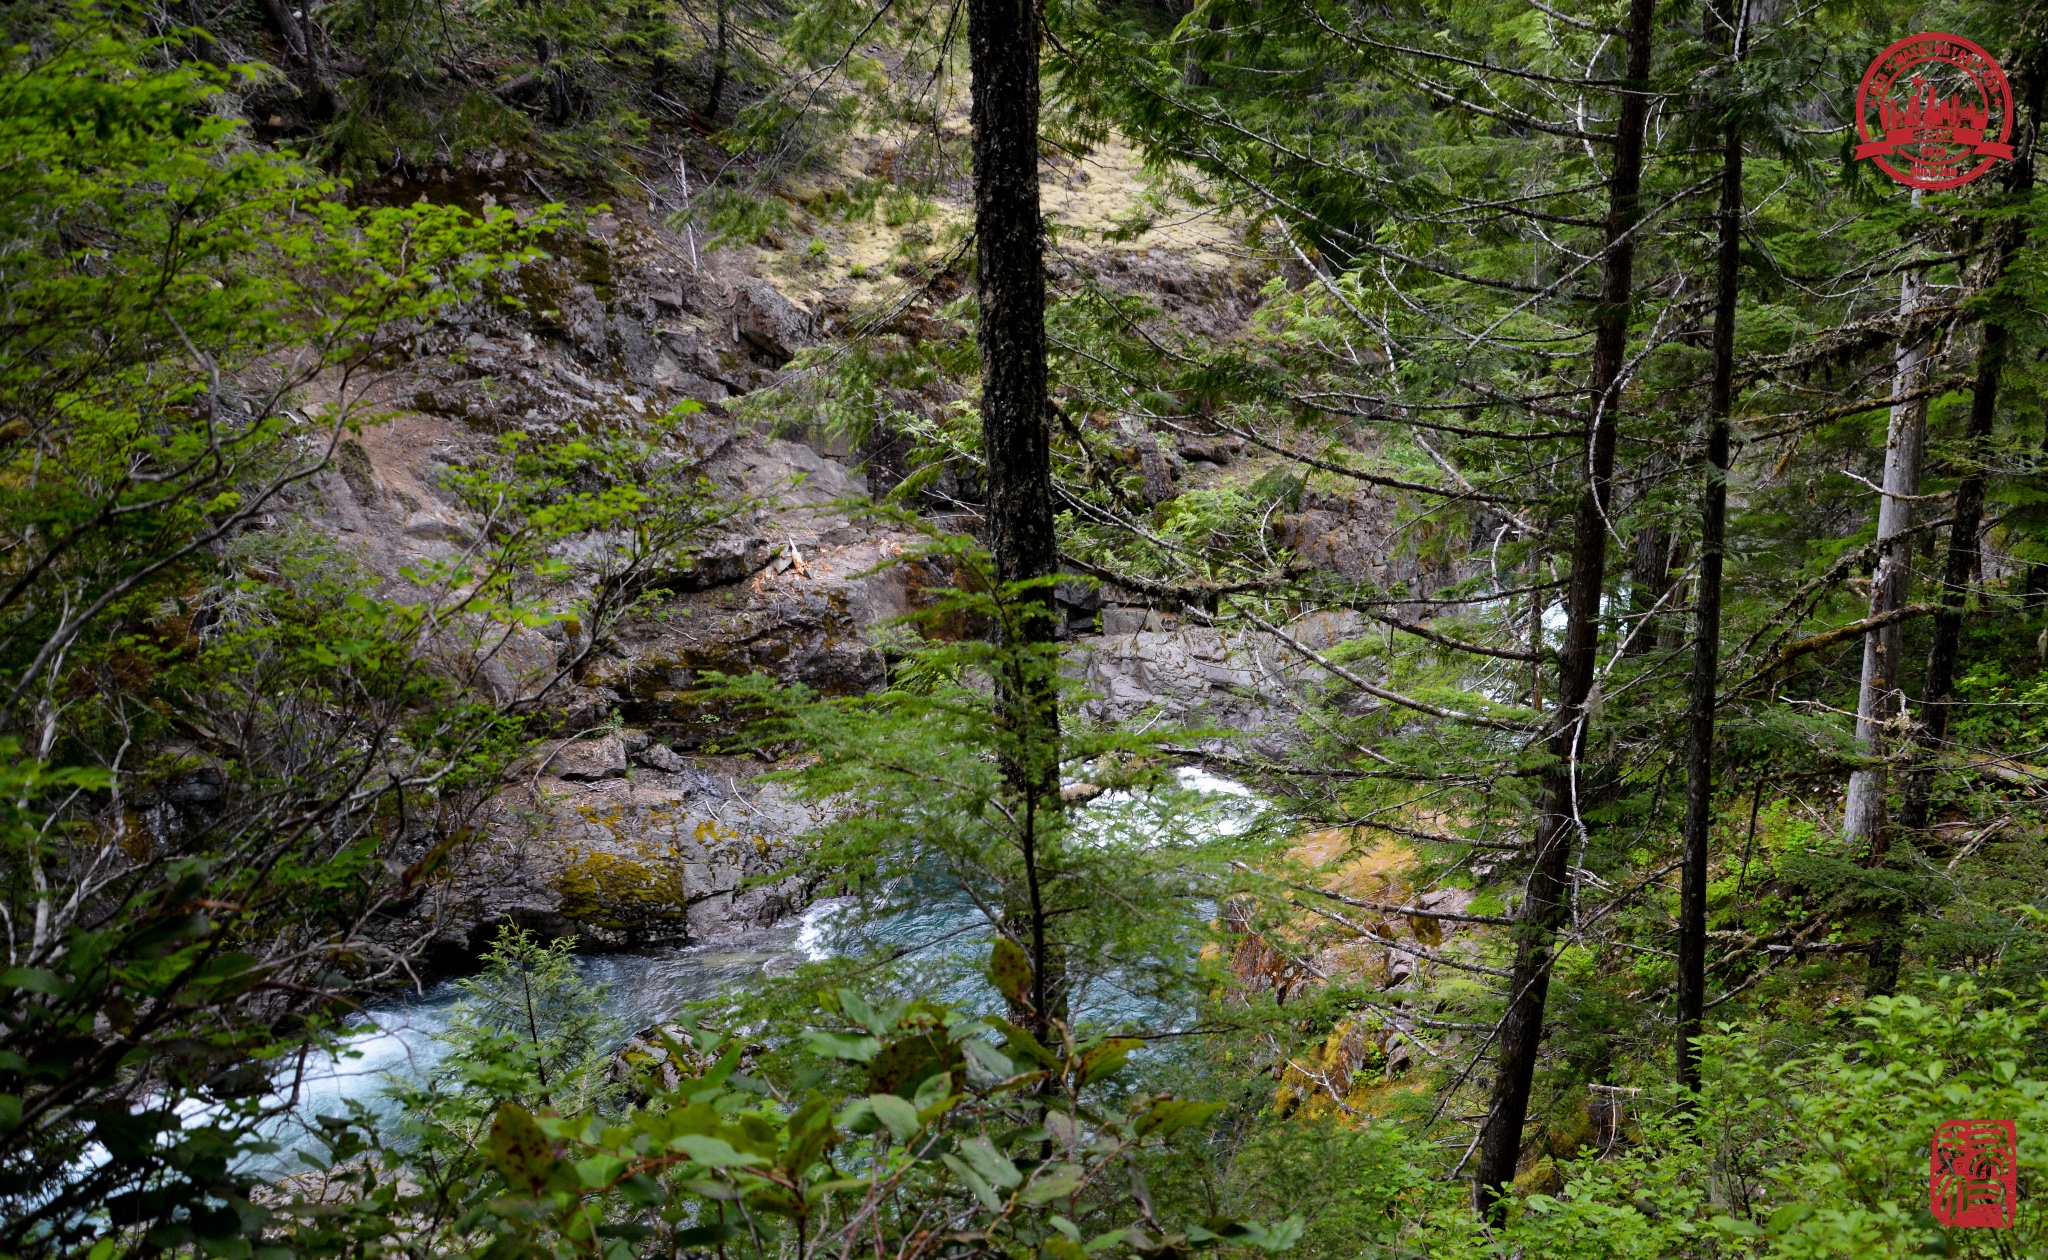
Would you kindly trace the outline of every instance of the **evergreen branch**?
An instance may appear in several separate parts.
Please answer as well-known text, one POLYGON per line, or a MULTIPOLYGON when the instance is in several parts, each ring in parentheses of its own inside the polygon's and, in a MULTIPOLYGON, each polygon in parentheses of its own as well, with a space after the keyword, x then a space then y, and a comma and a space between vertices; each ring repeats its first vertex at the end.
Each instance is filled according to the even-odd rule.
POLYGON ((1310 885, 1281 881, 1285 886, 1331 899, 1353 907, 1388 913, 1447 921, 1503 925, 1512 925, 1517 921, 1510 917, 1468 914, 1459 912, 1441 911, 1356 898, 1310 885))
POLYGON ((1794 416, 1801 417, 1793 423, 1750 435, 1747 441, 1760 442, 1792 435, 1861 413, 1892 407, 1936 396, 1953 390, 1969 388, 1974 379, 1971 375, 1957 373, 1905 392, 1822 409, 1772 415, 1758 415, 1738 417, 1736 422, 1745 424, 1768 420, 1782 420, 1794 416))
POLYGON ((1544 730, 1544 724, 1513 723, 1442 707, 1371 684, 1353 672, 1304 644, 1280 628, 1239 605, 1238 613, 1319 667, 1366 693, 1395 705, 1444 719, 1510 733, 1524 734, 1544 730))

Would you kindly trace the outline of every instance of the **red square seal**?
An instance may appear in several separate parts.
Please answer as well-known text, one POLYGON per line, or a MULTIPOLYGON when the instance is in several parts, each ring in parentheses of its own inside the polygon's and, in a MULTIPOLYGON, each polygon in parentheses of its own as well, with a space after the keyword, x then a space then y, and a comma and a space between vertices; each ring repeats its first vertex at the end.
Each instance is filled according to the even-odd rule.
POLYGON ((1941 1226, 2011 1228, 2015 1223, 2017 1179, 2016 1124, 2010 1120, 1965 1119, 1943 1122, 1934 1133, 1930 1156, 1929 1209, 1941 1226))

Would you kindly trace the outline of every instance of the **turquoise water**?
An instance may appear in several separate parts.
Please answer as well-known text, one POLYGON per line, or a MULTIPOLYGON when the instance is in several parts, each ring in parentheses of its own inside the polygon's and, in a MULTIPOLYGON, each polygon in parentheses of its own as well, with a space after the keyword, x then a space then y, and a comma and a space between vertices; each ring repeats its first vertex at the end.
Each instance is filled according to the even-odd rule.
MULTIPOLYGON (((381 999, 366 1006, 360 1026, 346 1039, 339 1055, 311 1058, 297 1078, 281 1078, 277 1102, 289 1111, 267 1135, 281 1150, 255 1159, 255 1167, 281 1172, 300 1171, 294 1152, 312 1147, 314 1117, 347 1114, 351 1101, 387 1118, 394 1107, 384 1091, 395 1078, 428 1079, 450 1049, 437 1035, 446 1029, 463 991, 451 978, 415 993, 381 999)), ((686 1004, 754 990, 805 961, 829 957, 829 939, 823 925, 847 902, 834 899, 815 903, 801 915, 773 927, 703 945, 587 953, 577 959, 584 978, 602 984, 606 1010, 628 1029, 639 1030, 674 1017, 686 1004)))
MULTIPOLYGON (((975 982, 961 979, 986 952, 989 927, 965 901, 935 890, 930 901, 846 937, 836 930, 835 920, 852 902, 841 897, 815 902, 800 915, 775 926, 701 945, 585 953, 577 962, 585 978, 602 985, 606 1010, 628 1029, 639 1030, 672 1018, 688 1004, 756 991, 805 962, 847 953, 900 952, 912 959, 913 972, 929 979, 934 996, 967 1003, 986 996, 975 982)), ((310 1059, 301 1071, 280 1077, 277 1102, 287 1113, 268 1135, 281 1149, 256 1159, 256 1166, 281 1173, 300 1170, 294 1151, 312 1148, 313 1117, 346 1114, 350 1101, 386 1117, 394 1107, 385 1092, 394 1078, 427 1079, 449 1050, 436 1035, 446 1028, 463 990, 449 979, 419 992, 373 1001, 339 1056, 310 1059)), ((1195 817, 1159 825, 1181 836, 1233 833, 1253 824, 1264 805, 1238 784, 1193 769, 1180 774, 1182 788, 1203 794, 1195 817)), ((1169 1026, 1177 1013, 1119 987, 1113 971, 1091 992, 1081 994, 1080 1016, 1104 1024, 1169 1026)), ((1103 831, 1155 825, 1144 803, 1113 794, 1100 798, 1083 814, 1086 826, 1103 831)))

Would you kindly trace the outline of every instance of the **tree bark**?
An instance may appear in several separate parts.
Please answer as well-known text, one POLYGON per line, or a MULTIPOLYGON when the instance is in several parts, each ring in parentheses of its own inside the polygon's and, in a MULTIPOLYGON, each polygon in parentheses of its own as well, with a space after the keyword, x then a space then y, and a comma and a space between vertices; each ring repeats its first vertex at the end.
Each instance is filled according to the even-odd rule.
MULTIPOLYGON (((1935 770, 1928 762, 1946 745, 1960 651, 1961 631, 1970 587, 1980 563, 1980 536, 1987 486, 1982 459, 1994 429, 1998 394, 2011 336, 2000 308, 1994 307, 1985 320, 1975 371, 1971 407, 1964 436, 1967 466, 1957 486, 1937 610, 1932 619, 1932 637, 1922 692, 1920 720, 1914 734, 1916 766, 1908 777, 1897 824, 1904 832, 1923 832, 1929 819, 1935 770)), ((2032 74, 2025 85, 2031 129, 2006 180, 2011 200, 2022 201, 2032 192, 2034 152, 2042 90, 2042 77, 2032 74)), ((1872 995, 1894 992, 1903 955, 1904 933, 1892 922, 1873 945, 1866 989, 1872 995)), ((2007 228, 1985 288, 1995 287, 2026 240, 2024 219, 2007 228)))
POLYGON ((212 34, 208 20, 197 0, 184 0, 183 6, 191 27, 201 34, 188 42, 195 56, 216 66, 226 66, 228 62, 212 34))
POLYGON ((1042 895, 1043 839, 1057 825, 1060 811, 1058 696, 1049 653, 1030 649, 1052 643, 1057 625, 1052 583, 1059 567, 1050 468, 1042 227, 1038 184, 1039 14, 1035 0, 969 0, 968 16, 983 451, 986 494, 985 531, 1000 599, 1007 604, 1001 624, 1011 671, 999 684, 999 713, 1004 739, 1003 774, 1017 802, 1026 896, 1012 911, 1024 918, 1021 943, 1032 953, 1034 1020, 1041 1024, 1062 1006, 1058 949, 1049 941, 1042 895))
POLYGON ((1000 583, 1048 577, 1058 569, 1051 487, 1044 319, 1045 297, 1038 178, 1039 73, 1037 12, 1034 0, 970 0, 968 25, 971 57, 975 229, 988 539, 1000 583))
POLYGON ((292 7, 291 0, 264 0, 264 8, 274 27, 284 41, 289 59, 298 64, 309 66, 313 65, 312 48, 296 12, 292 7))
POLYGON ((1687 779, 1681 874, 1677 992, 1676 1077, 1683 1089, 1697 1090, 1699 1083, 1698 1039, 1704 1014, 1708 858, 1715 782, 1714 743, 1730 436, 1743 196, 1743 154, 1740 130, 1731 124, 1724 133, 1722 184, 1720 192, 1716 304, 1701 516, 1701 554, 1694 606, 1693 658, 1688 701, 1686 759, 1687 779))
MULTIPOLYGON (((1671 582, 1672 539, 1661 527, 1647 523, 1636 532, 1631 547, 1629 613, 1633 633, 1622 650, 1629 656, 1645 655, 1658 646, 1658 621, 1667 619, 1668 609, 1652 612, 1671 582)), ((1661 480, 1668 469, 1660 465, 1646 473, 1646 479, 1661 480)))
MULTIPOLYGON (((1924 399, 1899 404, 1891 409, 1877 528, 1878 557, 1870 586, 1869 615, 1877 618, 1904 607, 1909 589, 1913 500, 1919 489, 1927 403, 1924 399)), ((1899 682, 1903 649, 1903 628, 1894 621, 1866 633, 1859 689, 1855 739, 1865 757, 1883 758, 1890 744, 1890 722, 1899 710, 1899 682)), ((1852 772, 1845 802, 1843 834, 1847 842, 1869 844, 1872 859, 1882 856, 1887 775, 1882 765, 1852 772)), ((1900 345, 1895 362, 1894 395, 1905 395, 1918 388, 1929 352, 1925 340, 1900 345)), ((1901 279, 1900 312, 1907 316, 1920 307, 1926 278, 1920 271, 1908 271, 1901 279)), ((1917 189, 1912 195, 1916 208, 1923 196, 1917 189)))
POLYGON ((1605 570, 1609 503, 1633 284, 1633 230, 1638 218, 1655 0, 1631 0, 1627 22, 1625 80, 1617 115, 1601 288, 1596 316, 1585 480, 1576 509, 1566 599, 1566 630, 1559 661, 1559 687, 1549 748, 1556 762, 1546 776, 1547 810, 1538 820, 1533 864, 1516 928, 1516 961, 1511 975, 1490 1106, 1482 1138, 1474 1192, 1480 1209, 1498 1221, 1506 1209, 1506 1188, 1514 1178, 1542 1032, 1555 935, 1568 907, 1570 853, 1577 834, 1577 763, 1586 743, 1587 703, 1594 681, 1605 570))
MULTIPOLYGON (((1189 86, 1208 86, 1212 81, 1212 77, 1202 66, 1195 50, 1191 48, 1185 55, 1183 70, 1183 83, 1189 86)), ((1223 25, 1221 12, 1213 9, 1207 19, 1207 29, 1211 32, 1221 32, 1223 25)), ((1194 12, 1194 2, 1188 5, 1189 16, 1194 12)))
POLYGON ((706 104, 703 113, 707 122, 715 126, 721 109, 728 75, 730 12, 730 0, 717 0, 715 8, 716 13, 715 40, 711 78, 706 97, 706 104))

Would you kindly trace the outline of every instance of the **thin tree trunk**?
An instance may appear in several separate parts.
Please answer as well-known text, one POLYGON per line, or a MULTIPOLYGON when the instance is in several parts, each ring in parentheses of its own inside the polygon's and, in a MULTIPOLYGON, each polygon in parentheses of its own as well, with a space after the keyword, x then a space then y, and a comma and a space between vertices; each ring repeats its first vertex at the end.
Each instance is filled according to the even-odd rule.
POLYGON ((286 45, 288 60, 306 69, 311 75, 312 87, 306 98, 312 107, 308 114, 315 120, 333 117, 339 107, 336 89, 328 73, 316 27, 304 17, 303 11, 294 9, 292 0, 264 0, 264 8, 286 45))
POLYGON ((720 112, 728 74, 730 7, 730 0, 717 0, 715 39, 711 82, 708 88, 704 115, 707 122, 715 125, 720 112))
MULTIPOLYGON (((1945 747, 1951 717, 1963 619, 1970 589, 1981 558, 1980 534, 1987 487, 1982 459, 1993 432, 1999 388, 2010 341, 2009 329, 1995 306, 1983 328, 1964 443, 1968 464, 1956 490, 1938 608, 1932 619, 1932 637, 1923 688, 1919 724, 1915 732, 1915 766, 1906 784, 1898 825, 1904 832, 1923 832, 1929 819, 1935 769, 1927 763, 1945 747)), ((1874 995, 1894 992, 1903 955, 1904 935, 1893 922, 1873 946, 1866 990, 1874 995)), ((2012 200, 2023 201, 2034 187, 2034 141, 2043 82, 2036 74, 2025 85, 2030 133, 2007 177, 2012 200)), ((2008 228, 1986 287, 1996 286, 2027 236, 2023 219, 2008 228)))
POLYGON ((1678 944, 1676 1074, 1680 1086, 1695 1091, 1699 1084, 1698 1038, 1704 1015, 1708 860, 1715 780, 1714 739, 1718 673, 1734 357, 1743 199, 1743 151, 1740 131, 1732 124, 1725 130, 1719 212, 1719 243, 1706 458, 1701 503, 1701 553, 1694 605, 1694 649, 1688 701, 1686 810, 1684 819, 1678 944))
MULTIPOLYGON (((1544 619, 1549 597, 1546 591, 1532 590, 1529 596, 1529 638, 1528 649, 1531 655, 1529 703, 1534 713, 1541 714, 1544 710, 1543 680, 1544 672, 1540 659, 1543 652, 1545 632, 1544 619)), ((1531 586, 1540 585, 1546 570, 1546 556, 1539 550, 1529 566, 1531 586)))
MULTIPOLYGON (((2044 602, 2042 597, 2048 594, 2048 562, 2038 562, 2029 566, 2023 592, 2028 606, 2038 606, 2044 602)), ((2048 422, 2044 422, 2041 441, 2037 449, 2040 457, 2039 468, 2048 469, 2048 422)), ((2035 480, 2040 490, 2048 490, 2048 475, 2037 475, 2035 480)))
MULTIPOLYGON (((1185 54, 1183 72, 1183 82, 1189 86, 1207 86, 1212 82, 1212 78, 1202 66, 1196 52, 1192 48, 1185 54)), ((1222 14, 1219 10, 1212 10, 1207 20, 1207 29, 1211 32, 1219 32, 1223 29, 1222 14)), ((1190 3, 1188 10, 1190 16, 1194 10, 1194 4, 1190 3)))
POLYGON ((226 66, 227 60, 216 41, 211 37, 212 33, 206 17, 197 0, 184 0, 184 8, 192 28, 203 33, 200 37, 189 41, 195 56, 216 66, 226 66))
MULTIPOLYGON (((1877 528, 1878 556, 1871 584, 1868 613, 1873 619, 1904 607, 1909 587, 1913 499, 1919 490, 1926 411, 1925 399, 1895 405, 1891 410, 1877 528)), ((1903 628, 1898 621, 1866 633, 1859 689, 1855 739, 1864 756, 1881 759, 1889 749, 1889 723, 1898 710, 1898 690, 1903 648, 1903 628)), ((1846 841, 1868 843, 1873 860, 1882 857, 1887 773, 1881 765, 1852 772, 1845 803, 1843 833, 1846 841)), ((1896 355, 1894 395, 1906 395, 1918 387, 1929 351, 1925 340, 1902 344, 1896 355)), ((1921 306, 1925 275, 1916 269, 1902 276, 1900 312, 1908 316, 1921 306)), ((1912 195, 1917 208, 1923 194, 1917 189, 1912 195)))
MULTIPOLYGON (((1672 538, 1656 524, 1646 524, 1636 532, 1631 549, 1629 614, 1633 632, 1623 649, 1628 656, 1646 655, 1658 645, 1658 616, 1652 612, 1671 581, 1672 538)), ((1662 480, 1668 469, 1660 464, 1646 472, 1646 479, 1662 480)))
MULTIPOLYGON (((1050 471, 1042 230, 1038 185, 1039 13, 1033 0, 970 0, 968 14, 971 75, 976 253, 986 497, 985 533, 1005 600, 1016 594, 1010 583, 1035 582, 1004 622, 1013 646, 1052 643, 1057 625, 1052 583, 1058 568, 1050 471)), ((1002 688, 1001 709, 1007 743, 1003 772, 1024 824, 1020 842, 1027 892, 1020 913, 1034 968, 1034 1019, 1043 1022, 1062 1006, 1059 958, 1046 929, 1047 910, 1040 898, 1044 833, 1056 826, 1060 810, 1057 695, 1049 663, 1027 653, 1015 656, 1021 670, 1002 688)))
POLYGON ((1633 284, 1633 228, 1637 222, 1653 33, 1654 0, 1631 0, 1628 13, 1625 79, 1632 89, 1622 93, 1617 118, 1601 289, 1596 317, 1586 475, 1577 506, 1566 598, 1567 625, 1559 663, 1559 685, 1550 750, 1556 761, 1546 778, 1547 810, 1538 820, 1533 864, 1516 928, 1516 956, 1500 1031, 1500 1046, 1475 1183, 1477 1206, 1496 1220, 1506 1211, 1506 1188, 1514 1179, 1543 1024, 1555 934, 1568 907, 1570 855, 1577 832, 1577 763, 1586 743, 1587 702, 1594 680, 1606 559, 1609 503, 1633 284))
POLYGON ((304 29, 291 5, 291 0, 264 0, 264 7, 274 26, 284 41, 289 58, 297 64, 313 66, 312 49, 304 29))
MULTIPOLYGON (((1986 486, 1981 466, 1973 466, 1958 484, 1938 608, 1933 618, 1933 637, 1926 672, 1919 726, 1915 733, 1917 762, 1935 755, 1946 741, 1964 608, 1976 565, 1986 486)), ((2001 323, 1985 324, 1964 445, 1976 456, 1991 436, 2008 335, 2001 323)), ((1877 939, 1872 943, 1866 995, 1888 995, 1894 991, 1903 954, 1904 931, 1895 907, 1881 907, 1877 939)), ((1922 764, 1907 779, 1898 825, 1904 831, 1923 831, 1929 815, 1933 768, 1922 764)), ((1872 864, 1877 866, 1885 855, 1875 843, 1872 864)))

